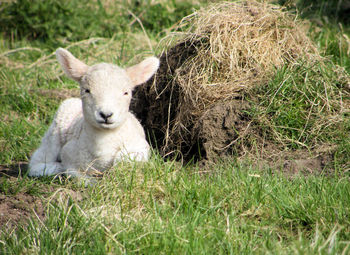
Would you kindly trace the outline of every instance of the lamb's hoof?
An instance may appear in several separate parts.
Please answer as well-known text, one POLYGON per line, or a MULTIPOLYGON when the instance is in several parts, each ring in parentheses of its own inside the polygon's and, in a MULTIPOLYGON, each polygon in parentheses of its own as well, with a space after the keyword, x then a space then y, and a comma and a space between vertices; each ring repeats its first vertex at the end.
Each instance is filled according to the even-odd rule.
POLYGON ((81 186, 87 187, 89 186, 93 186, 97 183, 97 179, 96 178, 81 172, 73 171, 66 171, 65 174, 69 179, 71 178, 75 180, 76 180, 77 184, 81 186))
POLYGON ((93 177, 81 177, 79 178, 78 179, 78 183, 83 186, 86 187, 92 187, 98 183, 97 179, 93 177))

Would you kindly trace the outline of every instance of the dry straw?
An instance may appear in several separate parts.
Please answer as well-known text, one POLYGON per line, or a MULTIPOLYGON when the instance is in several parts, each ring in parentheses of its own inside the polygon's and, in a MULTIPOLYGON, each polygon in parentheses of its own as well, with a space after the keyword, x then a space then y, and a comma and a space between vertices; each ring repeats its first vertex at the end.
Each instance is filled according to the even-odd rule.
POLYGON ((303 24, 296 21, 295 17, 284 11, 282 7, 254 1, 240 1, 236 2, 227 2, 211 5, 208 9, 203 9, 183 19, 179 27, 189 27, 181 40, 197 44, 198 51, 196 56, 187 60, 177 71, 176 81, 182 89, 187 110, 191 106, 192 114, 196 115, 218 100, 223 100, 233 98, 243 89, 248 89, 265 83, 271 76, 274 69, 288 63, 292 63, 301 58, 314 58, 318 55, 316 49, 304 31, 303 24))

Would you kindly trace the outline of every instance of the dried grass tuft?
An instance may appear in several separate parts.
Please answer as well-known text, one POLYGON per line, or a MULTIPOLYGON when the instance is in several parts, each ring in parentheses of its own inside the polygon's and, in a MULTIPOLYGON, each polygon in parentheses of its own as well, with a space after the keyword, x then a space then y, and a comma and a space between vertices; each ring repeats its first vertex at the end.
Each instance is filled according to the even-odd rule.
POLYGON ((254 1, 239 1, 214 4, 208 8, 201 10, 183 19, 179 27, 189 27, 187 31, 181 34, 181 42, 185 41, 189 44, 195 44, 197 48, 197 55, 187 60, 177 71, 176 81, 183 91, 183 100, 187 110, 191 111, 191 115, 197 116, 210 105, 220 100, 230 99, 238 95, 241 91, 263 84, 270 78, 275 68, 295 62, 301 58, 313 59, 319 56, 316 48, 303 30, 304 24, 300 23, 294 16, 284 11, 282 7, 254 1))

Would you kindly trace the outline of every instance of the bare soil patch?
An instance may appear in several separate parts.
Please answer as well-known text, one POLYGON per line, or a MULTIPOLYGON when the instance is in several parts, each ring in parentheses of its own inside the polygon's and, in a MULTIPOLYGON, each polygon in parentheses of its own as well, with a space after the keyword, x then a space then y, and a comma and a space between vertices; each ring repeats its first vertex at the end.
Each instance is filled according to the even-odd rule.
POLYGON ((206 111, 203 114, 193 128, 194 129, 193 133, 196 137, 192 140, 197 141, 201 144, 202 152, 206 159, 214 160, 217 157, 221 157, 230 154, 237 154, 238 145, 243 136, 254 133, 254 131, 251 127, 251 121, 248 115, 243 112, 249 108, 249 104, 245 101, 236 99, 225 102, 216 103, 206 111), (233 148, 232 144, 237 144, 237 146, 233 148))
MULTIPOLYGON (((84 198, 81 192, 64 188, 63 189, 56 185, 48 185, 41 183, 33 183, 39 191, 34 193, 29 191, 34 187, 20 186, 24 184, 19 183, 21 178, 27 178, 26 173, 28 169, 28 164, 25 162, 21 162, 16 164, 8 166, 0 165, 0 229, 11 229, 21 225, 25 226, 29 218, 38 218, 43 221, 45 220, 47 202, 66 204, 69 199, 73 199, 75 201, 80 201, 84 198)), ((25 184, 26 180, 23 181, 25 184)))
MULTIPOLYGON (((44 205, 42 199, 37 196, 34 196, 23 191, 15 192, 15 195, 10 189, 8 194, 4 193, 5 186, 0 191, 0 228, 11 228, 22 224, 26 224, 26 221, 31 217, 37 217, 43 219, 45 214, 45 210, 44 205)), ((0 166, 0 177, 2 180, 1 185, 5 185, 5 183, 12 183, 16 186, 15 182, 18 182, 18 178, 22 178, 26 172, 28 167, 28 164, 24 162, 19 163, 14 165, 8 166, 0 166)))
POLYGON ((25 193, 21 193, 14 195, 8 196, 0 192, 0 228, 5 228, 17 226, 22 224, 26 224, 26 221, 31 217, 37 217, 42 220, 45 215, 45 208, 43 202, 40 198, 25 193))
POLYGON ((268 150, 270 156, 266 155, 260 159, 255 161, 258 167, 263 168, 270 167, 272 171, 283 173, 287 177, 292 177, 300 175, 308 176, 309 175, 317 175, 321 174, 326 175, 331 175, 332 173, 333 151, 332 146, 326 147, 326 146, 316 151, 312 152, 305 150, 286 151, 268 150))

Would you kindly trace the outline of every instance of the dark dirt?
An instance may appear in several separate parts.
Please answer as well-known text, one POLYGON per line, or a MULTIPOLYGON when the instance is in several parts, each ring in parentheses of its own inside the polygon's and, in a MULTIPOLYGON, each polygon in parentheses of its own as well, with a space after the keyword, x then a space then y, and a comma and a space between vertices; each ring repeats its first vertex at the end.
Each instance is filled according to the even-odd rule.
POLYGON ((187 154, 192 149, 191 145, 194 144, 191 140, 191 135, 188 133, 182 135, 187 137, 180 140, 175 136, 167 137, 171 140, 166 140, 168 128, 170 128, 174 125, 174 121, 179 109, 179 98, 181 94, 178 84, 175 83, 173 78, 176 74, 176 71, 187 59, 196 54, 196 45, 184 43, 179 44, 171 49, 160 57, 160 66, 154 78, 149 81, 144 85, 136 88, 133 94, 133 100, 130 107, 131 110, 141 122, 150 138, 150 142, 153 148, 157 148, 163 156, 175 151, 184 152, 183 154, 187 154), (173 142, 177 139, 177 143, 173 142))
POLYGON ((240 100, 233 100, 226 102, 221 102, 216 104, 205 112, 203 114, 194 127, 192 140, 197 141, 201 146, 201 155, 205 156, 205 159, 214 161, 215 158, 233 154, 239 154, 239 151, 237 151, 239 142, 242 137, 249 132, 249 126, 251 121, 244 111, 249 108, 249 104, 247 102, 240 100), (238 146, 231 146, 235 144, 238 146))
MULTIPOLYGON (((257 170, 265 171, 270 168, 272 174, 282 174, 287 178, 294 178, 298 176, 316 176, 321 174, 324 175, 331 175, 333 174, 329 165, 332 161, 331 155, 326 153, 315 156, 310 156, 309 152, 305 151, 303 155, 299 152, 297 157, 291 153, 280 153, 278 158, 276 154, 269 159, 263 158, 247 158, 237 158, 236 160, 249 168, 252 167, 257 170)), ((216 166, 214 161, 204 160, 199 161, 199 166, 203 172, 213 172, 216 166)), ((224 160, 232 161, 232 157, 230 157, 225 155, 219 159, 224 160)))
POLYGON ((310 153, 310 151, 304 150, 300 150, 288 152, 280 153, 279 160, 275 160, 275 164, 269 164, 273 167, 276 167, 277 171, 279 168, 284 174, 288 176, 292 176, 300 174, 305 175, 317 175, 321 173, 324 174, 329 175, 333 174, 332 168, 333 166, 333 158, 334 158, 332 146, 325 146, 314 149, 314 152, 310 153))
MULTIPOLYGON (((25 224, 28 218, 36 216, 43 220, 45 214, 44 205, 42 199, 37 196, 34 196, 25 192, 26 191, 13 192, 11 189, 6 195, 4 192, 5 186, 0 187, 0 228, 11 228, 18 225, 25 224)), ((11 182, 13 183, 18 182, 18 178, 22 178, 26 172, 28 167, 28 163, 19 163, 8 167, 0 166, 0 177, 2 181, 0 185, 4 185, 11 182)))
POLYGON ((325 174, 327 175, 332 174, 330 170, 330 165, 332 161, 332 156, 330 152, 321 152, 316 155, 311 156, 309 151, 301 151, 279 153, 279 154, 274 156, 269 159, 262 159, 256 162, 259 168, 263 168, 270 167, 272 171, 282 173, 287 177, 292 177, 300 175, 308 176, 309 175, 314 175, 325 174))
POLYGON ((285 160, 284 162, 283 169, 282 167, 283 172, 289 175, 304 174, 302 175, 316 174, 316 175, 325 171, 327 165, 330 161, 330 156, 328 155, 321 155, 314 158, 303 159, 289 160, 285 160))
POLYGON ((32 184, 36 187, 21 186, 17 183, 21 181, 21 178, 27 178, 26 173, 28 168, 28 164, 24 162, 20 162, 20 163, 8 166, 0 165, 0 229, 12 229, 18 226, 25 226, 29 218, 38 218, 44 222, 45 218, 47 201, 48 196, 54 202, 63 203, 70 198, 76 201, 80 201, 84 198, 81 193, 73 190, 65 189, 56 192, 58 186, 48 185, 38 183, 32 184), (30 190, 34 188, 38 190, 34 196, 30 190), (50 197, 53 193, 57 194, 53 197, 50 197), (21 188, 18 191, 17 188, 21 188))
POLYGON ((20 225, 25 224, 27 219, 31 217, 35 217, 35 215, 41 219, 43 219, 45 215, 44 205, 41 199, 25 193, 19 193, 15 195, 6 195, 0 192, 0 228, 6 228, 20 225))

